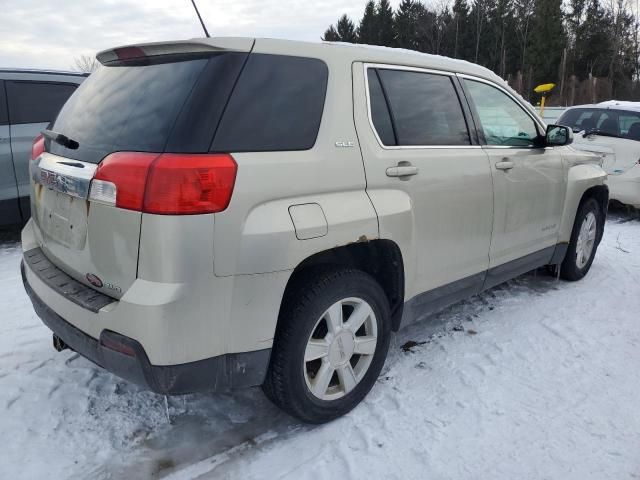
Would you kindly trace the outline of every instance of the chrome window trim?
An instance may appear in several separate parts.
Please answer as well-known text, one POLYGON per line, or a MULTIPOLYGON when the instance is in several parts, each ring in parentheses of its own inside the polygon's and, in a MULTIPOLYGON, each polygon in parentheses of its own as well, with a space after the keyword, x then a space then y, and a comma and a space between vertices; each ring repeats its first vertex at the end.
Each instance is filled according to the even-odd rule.
MULTIPOLYGON (((456 73, 456 76, 462 79, 467 79, 481 83, 483 83, 495 88, 503 93, 513 100, 530 119, 532 119, 537 128, 539 128, 538 133, 542 132, 546 132, 546 124, 540 119, 533 115, 525 105, 515 96, 506 89, 495 82, 479 77, 472 75, 460 73, 456 73)), ((528 146, 513 146, 491 145, 484 144, 481 148, 490 149, 507 149, 511 148, 522 149, 538 149, 544 147, 528 146)))
MULTIPOLYGON (((426 73, 446 76, 451 78, 456 76, 456 72, 451 72, 431 69, 390 64, 374 63, 369 63, 363 62, 363 69, 365 84, 365 91, 367 106, 367 115, 370 127, 380 147, 385 150, 420 150, 431 149, 435 150, 448 149, 481 149, 482 145, 404 145, 390 146, 383 144, 373 123, 368 75, 368 68, 374 69, 378 68, 382 69, 426 73)), ((464 111, 461 105, 461 111, 464 117, 464 111)), ((455 86, 452 86, 455 93, 455 86)))

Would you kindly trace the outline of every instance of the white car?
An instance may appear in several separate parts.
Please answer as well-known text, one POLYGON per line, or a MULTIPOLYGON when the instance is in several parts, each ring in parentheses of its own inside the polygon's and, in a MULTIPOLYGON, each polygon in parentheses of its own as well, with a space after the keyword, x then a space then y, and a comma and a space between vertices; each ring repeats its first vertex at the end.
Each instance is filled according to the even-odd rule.
POLYGON ((608 202, 606 175, 597 156, 570 148, 574 133, 567 126, 545 125, 530 106, 491 71, 469 62, 391 49, 247 38, 209 38, 122 47, 98 53, 99 66, 70 98, 50 127, 35 142, 30 163, 32 215, 22 234, 24 284, 37 313, 52 330, 56 349, 71 349, 116 374, 164 395, 262 385, 266 395, 284 410, 307 422, 324 423, 354 408, 379 379, 393 332, 456 302, 536 268, 550 264, 564 280, 578 280, 588 273, 603 233, 608 202))
POLYGON ((610 199, 640 208, 640 102, 607 101, 596 104, 578 106, 567 109, 556 123, 571 127, 577 133, 573 144, 575 148, 599 154, 603 159, 603 167, 609 176, 608 182, 610 191, 610 199))

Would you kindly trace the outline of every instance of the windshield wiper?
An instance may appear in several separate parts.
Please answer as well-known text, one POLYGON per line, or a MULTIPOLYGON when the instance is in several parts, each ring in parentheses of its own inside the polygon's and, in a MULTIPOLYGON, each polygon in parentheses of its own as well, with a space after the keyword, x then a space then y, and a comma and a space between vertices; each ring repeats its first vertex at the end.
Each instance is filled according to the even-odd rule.
POLYGON ((42 135, 46 138, 67 148, 72 150, 76 150, 79 146, 78 142, 60 133, 49 130, 42 131, 42 135))
POLYGON ((585 138, 591 135, 608 136, 608 137, 619 138, 627 138, 613 133, 597 130, 599 129, 592 129, 588 131, 587 131, 583 134, 583 138, 585 138))

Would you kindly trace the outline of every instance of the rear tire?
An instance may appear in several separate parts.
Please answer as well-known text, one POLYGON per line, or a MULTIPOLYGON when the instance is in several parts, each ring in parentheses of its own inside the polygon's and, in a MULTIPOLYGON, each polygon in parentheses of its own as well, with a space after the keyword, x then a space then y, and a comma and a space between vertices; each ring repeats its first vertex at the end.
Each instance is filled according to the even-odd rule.
POLYGON ((319 270, 313 269, 300 275, 288 290, 283 302, 269 367, 263 389, 268 398, 286 412, 308 423, 325 423, 345 414, 358 405, 374 385, 385 362, 390 340, 390 317, 388 300, 382 288, 371 276, 359 270, 333 268, 319 270))
POLYGON ((575 281, 582 279, 588 272, 594 259, 600 238, 602 237, 603 221, 601 209, 597 201, 593 198, 589 198, 580 205, 577 213, 572 232, 570 243, 565 257, 561 265, 560 275, 564 280, 575 281))

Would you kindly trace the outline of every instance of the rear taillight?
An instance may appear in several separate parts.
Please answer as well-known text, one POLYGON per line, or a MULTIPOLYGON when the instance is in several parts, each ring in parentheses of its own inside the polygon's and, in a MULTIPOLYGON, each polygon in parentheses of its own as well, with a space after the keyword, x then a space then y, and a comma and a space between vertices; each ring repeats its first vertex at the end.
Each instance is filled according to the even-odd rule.
POLYGON ((39 134, 34 140, 32 146, 31 156, 31 160, 34 160, 38 158, 45 150, 44 138, 42 134, 39 134))
POLYGON ((157 214, 173 215, 214 213, 224 210, 228 206, 233 190, 238 166, 230 154, 162 154, 127 152, 117 152, 106 157, 100 164, 92 182, 90 196, 92 200, 110 204, 121 208, 157 214))
POLYGON ((231 155, 195 155, 163 154, 154 162, 149 171, 145 192, 144 211, 149 213, 164 214, 183 214, 210 213, 222 211, 228 206, 233 190, 237 170, 237 166, 231 155))
POLYGON ((116 152, 106 157, 98 166, 91 185, 90 199, 105 203, 109 203, 121 208, 132 210, 142 211, 146 181, 149 169, 154 160, 158 158, 160 154, 150 153, 126 152, 116 152))

